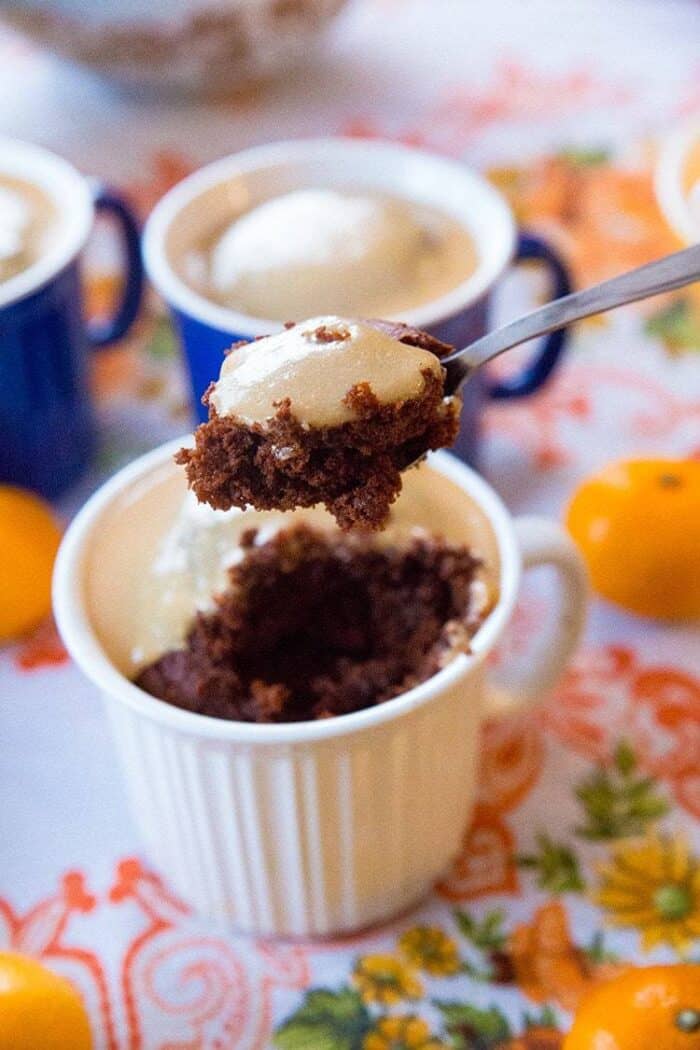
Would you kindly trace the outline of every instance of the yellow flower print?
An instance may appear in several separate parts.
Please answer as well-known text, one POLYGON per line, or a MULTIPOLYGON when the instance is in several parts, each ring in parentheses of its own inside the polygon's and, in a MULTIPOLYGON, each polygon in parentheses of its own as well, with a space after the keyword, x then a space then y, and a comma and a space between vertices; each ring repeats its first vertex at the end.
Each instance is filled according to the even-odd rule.
POLYGON ((652 832, 644 839, 623 843, 613 850, 611 860, 599 866, 600 885, 595 894, 596 902, 607 910, 612 924, 622 927, 633 927, 640 931, 643 950, 649 951, 660 944, 669 944, 680 954, 684 954, 700 935, 700 860, 689 851, 687 840, 682 836, 670 836, 652 832))
POLYGON ((363 1050, 447 1050, 448 1044, 432 1036, 429 1026, 423 1019, 413 1016, 384 1017, 379 1020, 374 1028, 365 1037, 363 1043, 363 1050))
POLYGON ((418 999, 423 993, 422 984, 412 968, 388 953, 361 956, 357 961, 351 978, 365 1003, 375 1003, 388 1006, 395 1005, 405 999, 418 999))
POLYGON ((457 943, 438 927, 418 926, 406 931, 399 940, 399 947, 404 956, 415 966, 433 976, 449 976, 460 970, 460 960, 457 943))

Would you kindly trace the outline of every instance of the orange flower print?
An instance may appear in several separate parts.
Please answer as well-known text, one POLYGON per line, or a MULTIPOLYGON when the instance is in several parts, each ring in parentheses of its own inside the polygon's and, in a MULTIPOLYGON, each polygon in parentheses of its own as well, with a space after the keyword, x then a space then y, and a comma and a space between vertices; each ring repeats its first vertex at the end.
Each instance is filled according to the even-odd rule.
POLYGON ((151 158, 150 167, 143 180, 135 180, 123 188, 130 202, 144 220, 156 204, 166 192, 182 180, 193 171, 195 165, 182 154, 169 150, 159 150, 151 158))
POLYGON ((695 817, 700 817, 700 677, 677 667, 644 666, 632 648, 617 646, 607 646, 600 649, 583 652, 543 709, 544 725, 568 747, 586 757, 608 765, 613 758, 617 742, 624 737, 631 746, 641 772, 666 782, 679 804, 695 817))
POLYGON ((463 901, 477 898, 490 893, 510 893, 517 892, 519 885, 516 868, 513 860, 514 842, 512 834, 495 811, 483 805, 477 805, 471 825, 464 837, 462 850, 446 877, 437 884, 436 889, 443 897, 453 901, 463 901))
POLYGON ((483 804, 500 812, 508 811, 519 805, 532 789, 540 774, 543 762, 543 744, 540 729, 529 715, 517 715, 488 721, 483 732, 480 762, 479 799, 483 804))
POLYGON ((506 951, 510 958, 516 981, 522 992, 535 1002, 555 1002, 568 1011, 575 1011, 582 997, 594 984, 609 977, 622 968, 610 963, 595 963, 573 944, 570 934, 567 914, 560 902, 551 902, 538 909, 531 923, 516 926, 507 942, 506 951))
POLYGON ((576 422, 582 427, 591 419, 593 412, 593 403, 589 392, 576 374, 572 377, 573 369, 567 369, 554 377, 545 390, 540 391, 527 401, 527 411, 514 409, 505 402, 494 403, 486 409, 484 424, 487 432, 496 436, 502 435, 512 443, 517 444, 520 455, 529 455, 536 470, 547 471, 571 461, 572 451, 562 434, 562 424, 576 422))
POLYGON ((610 760, 616 739, 622 734, 625 724, 624 714, 626 703, 624 694, 636 662, 636 655, 631 649, 620 646, 607 646, 600 648, 581 652, 550 698, 544 702, 542 710, 544 724, 569 748, 582 756, 602 762, 610 760))
POLYGON ((639 671, 634 678, 631 689, 631 713, 637 749, 646 768, 657 776, 675 777, 687 772, 700 769, 700 680, 692 675, 671 667, 650 667, 639 671))
POLYGON ((495 1050, 561 1050, 564 1039, 564 1033, 552 1028, 534 1025, 525 1030, 521 1035, 517 1036, 498 1046, 495 1050))
MULTIPOLYGON (((103 400, 115 392, 130 385, 137 371, 141 335, 145 325, 145 315, 140 318, 130 336, 102 350, 91 359, 91 379, 93 391, 98 400, 103 400)), ((84 283, 86 302, 86 314, 92 322, 105 322, 112 314, 122 281, 117 274, 109 272, 89 272, 84 283)))
POLYGON ((527 168, 494 169, 490 177, 509 198, 519 220, 529 227, 537 230, 558 245, 572 266, 577 284, 583 286, 594 283, 675 250, 677 244, 656 202, 651 165, 632 169, 615 166, 603 153, 569 151, 557 156, 542 157, 527 168))
POLYGON ((528 127, 535 121, 543 120, 550 124, 553 115, 578 112, 584 109, 618 104, 629 97, 626 87, 593 76, 588 66, 550 75, 509 57, 497 63, 490 78, 482 84, 472 83, 450 87, 422 114, 417 122, 400 128, 388 128, 375 119, 361 114, 344 125, 343 134, 359 137, 391 138, 409 145, 426 146, 435 151, 462 157, 474 140, 489 128, 499 124, 518 122, 528 127))
POLYGON ((671 785, 676 801, 698 820, 700 820, 700 767, 680 773, 680 774, 672 779, 671 785))
POLYGON ((60 665, 67 662, 69 658, 66 650, 63 645, 52 617, 46 620, 26 639, 22 641, 14 651, 14 662, 19 669, 25 671, 31 671, 50 666, 60 665))

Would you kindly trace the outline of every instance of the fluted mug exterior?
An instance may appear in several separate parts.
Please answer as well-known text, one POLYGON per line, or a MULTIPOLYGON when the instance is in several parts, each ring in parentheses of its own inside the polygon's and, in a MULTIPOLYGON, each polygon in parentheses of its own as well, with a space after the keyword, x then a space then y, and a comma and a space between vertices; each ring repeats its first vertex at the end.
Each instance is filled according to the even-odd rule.
POLYGON ((560 526, 539 517, 513 520, 495 492, 472 470, 445 452, 431 456, 426 467, 456 484, 486 514, 497 541, 500 561, 499 601, 474 638, 470 654, 461 654, 432 678, 400 696, 372 708, 326 720, 270 725, 226 721, 180 710, 141 691, 110 662, 91 623, 85 588, 86 565, 100 523, 125 493, 137 492, 153 470, 162 469, 180 443, 176 441, 141 458, 108 481, 83 508, 68 530, 57 561, 54 584, 55 611, 60 631, 73 658, 101 691, 113 730, 133 813, 149 855, 176 888, 199 911, 242 931, 268 936, 328 936, 364 928, 403 911, 422 899, 458 853, 475 797, 480 726, 484 718, 508 707, 532 702, 550 688, 567 663, 581 632, 586 602, 586 577, 577 551, 560 526), (560 579, 552 637, 522 677, 494 681, 486 663, 513 613, 524 567, 551 563, 560 579))

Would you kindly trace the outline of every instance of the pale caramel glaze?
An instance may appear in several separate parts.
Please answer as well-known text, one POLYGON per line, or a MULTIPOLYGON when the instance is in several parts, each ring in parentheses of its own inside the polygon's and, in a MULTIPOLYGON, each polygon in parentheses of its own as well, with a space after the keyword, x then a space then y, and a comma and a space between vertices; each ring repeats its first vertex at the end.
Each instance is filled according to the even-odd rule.
POLYGON ((417 398, 423 393, 426 371, 442 378, 442 368, 437 357, 429 351, 407 345, 385 332, 365 323, 330 316, 313 318, 284 331, 235 349, 226 358, 208 401, 219 416, 228 416, 248 424, 263 423, 274 416, 278 405, 288 398, 293 415, 302 423, 312 427, 336 426, 355 418, 346 396, 353 387, 366 382, 380 403, 389 404, 417 398))

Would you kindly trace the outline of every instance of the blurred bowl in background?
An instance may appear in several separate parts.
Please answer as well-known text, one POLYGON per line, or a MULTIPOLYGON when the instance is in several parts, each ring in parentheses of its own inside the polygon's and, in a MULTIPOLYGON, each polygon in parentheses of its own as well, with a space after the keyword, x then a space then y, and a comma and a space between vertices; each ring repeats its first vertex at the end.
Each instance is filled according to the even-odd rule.
POLYGON ((691 244, 700 241, 700 116, 672 132, 662 143, 655 178, 657 198, 662 211, 669 224, 682 243, 691 244))
POLYGON ((0 19, 41 46, 133 88, 181 93, 220 94, 241 89, 253 82, 290 71, 307 53, 310 42, 347 0, 149 0, 113 0, 109 4, 87 0, 0 0, 0 19))

